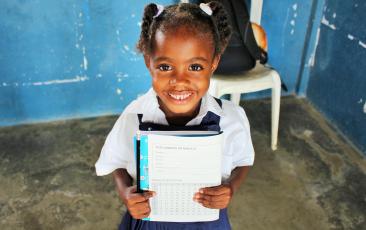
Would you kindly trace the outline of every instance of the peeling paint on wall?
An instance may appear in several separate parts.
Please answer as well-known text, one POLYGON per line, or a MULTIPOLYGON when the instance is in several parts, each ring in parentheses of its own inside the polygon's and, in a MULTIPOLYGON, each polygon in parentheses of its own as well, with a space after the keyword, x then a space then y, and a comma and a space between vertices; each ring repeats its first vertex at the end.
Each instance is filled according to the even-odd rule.
POLYGON ((362 47, 366 49, 366 43, 365 43, 361 41, 359 41, 358 44, 362 47))
POLYGON ((309 67, 313 67, 315 64, 315 57, 317 48, 319 43, 320 33, 320 28, 318 28, 317 31, 315 44, 314 49, 310 57, 308 64, 309 67))
POLYGON ((83 64, 84 70, 87 70, 88 68, 88 61, 86 57, 86 50, 84 46, 82 50, 83 54, 83 64))
POLYGON ((332 29, 332 30, 336 30, 336 26, 334 24, 330 24, 330 23, 325 17, 324 15, 321 22, 321 23, 326 26, 332 29))
POLYGON ((75 78, 67 79, 63 79, 59 80, 59 79, 47 81, 41 82, 28 83, 29 85, 40 86, 45 85, 62 84, 67 84, 71 83, 82 82, 90 79, 86 76, 76 76, 75 78))
POLYGON ((352 35, 350 34, 347 35, 348 39, 353 40, 356 38, 352 35))
POLYGON ((296 11, 298 6, 296 2, 292 7, 294 11, 296 11))
POLYGON ((361 41, 361 40, 354 36, 350 34, 348 34, 347 37, 349 40, 357 42, 360 47, 361 45, 361 47, 366 49, 366 42, 361 41))
MULTIPOLYGON (((298 6, 296 2, 293 6, 292 4, 292 10, 294 11, 293 15, 293 19, 291 19, 290 24, 291 28, 290 33, 292 36, 295 32, 295 27, 296 23, 297 13, 296 11, 298 6)), ((287 22, 287 17, 286 20, 287 22)))
POLYGON ((66 79, 58 79, 46 81, 38 82, 25 82, 21 83, 17 82, 9 83, 3 82, 0 86, 1 87, 7 87, 14 86, 16 87, 20 85, 23 86, 41 86, 59 84, 66 84, 82 82, 89 80, 90 79, 86 76, 75 76, 74 78, 66 79))

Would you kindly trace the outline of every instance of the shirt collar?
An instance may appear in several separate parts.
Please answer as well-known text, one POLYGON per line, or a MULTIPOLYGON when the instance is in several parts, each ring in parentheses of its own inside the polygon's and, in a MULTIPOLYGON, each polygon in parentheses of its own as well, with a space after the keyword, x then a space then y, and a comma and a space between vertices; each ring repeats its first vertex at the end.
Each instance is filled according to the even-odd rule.
POLYGON ((211 112, 221 117, 224 115, 222 109, 215 99, 215 98, 210 95, 207 92, 202 98, 199 112, 197 116, 187 123, 187 125, 196 125, 200 124, 202 120, 206 115, 209 112, 211 112))
MULTIPOLYGON (((148 104, 144 103, 142 110, 143 115, 142 120, 144 122, 152 122, 157 124, 161 124, 168 125, 164 112, 160 108, 158 101, 156 92, 151 87, 148 92, 144 95, 147 97, 148 104)), ((204 116, 210 111, 219 116, 223 116, 224 114, 222 109, 213 96, 206 93, 202 98, 199 112, 197 116, 187 123, 187 125, 196 125, 200 124, 204 116)))

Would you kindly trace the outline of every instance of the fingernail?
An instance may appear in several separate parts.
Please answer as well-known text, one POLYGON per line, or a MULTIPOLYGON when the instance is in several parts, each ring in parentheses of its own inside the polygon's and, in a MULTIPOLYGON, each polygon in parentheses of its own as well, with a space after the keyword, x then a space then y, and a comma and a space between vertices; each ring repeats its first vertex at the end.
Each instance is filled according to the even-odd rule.
POLYGON ((203 190, 201 189, 198 191, 201 193, 203 193, 203 190))

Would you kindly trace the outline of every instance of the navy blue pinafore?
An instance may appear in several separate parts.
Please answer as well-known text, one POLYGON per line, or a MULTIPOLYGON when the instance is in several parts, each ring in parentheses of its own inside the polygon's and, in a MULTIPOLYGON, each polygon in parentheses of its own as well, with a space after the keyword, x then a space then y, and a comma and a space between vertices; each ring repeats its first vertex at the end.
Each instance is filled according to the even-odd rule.
MULTIPOLYGON (((189 222, 185 223, 173 222, 147 221, 135 219, 130 215, 128 211, 125 214, 119 227, 119 230, 230 230, 231 228, 228 217, 227 213, 227 209, 221 209, 219 215, 219 219, 214 221, 202 222, 189 222)), ((190 126, 179 126, 165 125, 155 124, 147 122, 142 122, 142 114, 138 114, 139 123, 139 129, 143 131, 153 131, 157 130, 162 131, 187 130, 194 130, 217 131, 221 131, 219 124, 220 120, 220 116, 217 115, 210 111, 206 115, 202 120, 200 125, 190 126)), ((222 103, 220 99, 215 98, 218 104, 222 107, 222 103)))

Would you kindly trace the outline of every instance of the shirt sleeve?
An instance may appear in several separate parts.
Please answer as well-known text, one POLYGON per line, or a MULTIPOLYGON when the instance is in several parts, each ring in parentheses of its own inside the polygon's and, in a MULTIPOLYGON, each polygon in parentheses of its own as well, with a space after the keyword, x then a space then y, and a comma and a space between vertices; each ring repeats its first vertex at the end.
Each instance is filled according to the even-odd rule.
POLYGON ((237 106, 236 108, 238 116, 239 123, 237 127, 238 129, 233 138, 232 143, 233 154, 232 157, 232 169, 241 166, 249 166, 253 165, 254 161, 254 157, 255 155, 251 137, 250 132, 250 125, 244 110, 242 107, 237 106))
POLYGON ((95 164, 96 172, 97 176, 103 176, 111 173, 115 170, 119 168, 127 168, 128 163, 133 160, 133 137, 136 132, 137 128, 137 114, 130 114, 125 111, 118 119, 110 132, 107 137, 104 145, 101 151, 99 158, 95 164))

